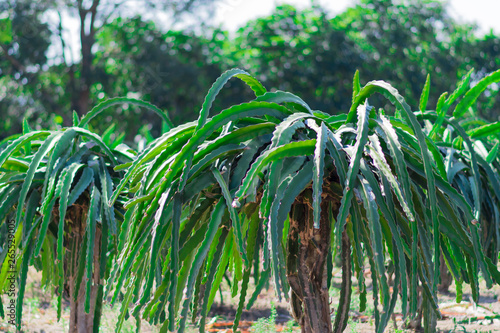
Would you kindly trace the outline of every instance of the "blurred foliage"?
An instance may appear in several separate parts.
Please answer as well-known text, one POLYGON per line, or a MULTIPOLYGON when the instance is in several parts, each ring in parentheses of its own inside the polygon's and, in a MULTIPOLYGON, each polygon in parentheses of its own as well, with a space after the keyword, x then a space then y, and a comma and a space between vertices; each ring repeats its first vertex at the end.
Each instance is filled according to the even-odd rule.
MULTIPOLYGON (((432 0, 388 1, 363 0, 333 17, 318 5, 302 11, 288 5, 278 6, 271 15, 248 22, 233 35, 214 26, 165 32, 165 25, 150 16, 127 16, 125 11, 119 12, 97 30, 92 50, 91 72, 88 79, 91 83, 87 98, 91 107, 106 98, 125 96, 142 98, 167 111, 176 125, 194 119, 204 98, 203 93, 220 73, 236 66, 258 74, 259 78, 268 88, 296 91, 316 109, 324 110, 333 114, 346 112, 351 102, 351 78, 356 69, 360 69, 361 77, 380 78, 400 88, 411 105, 415 105, 428 72, 433 76, 429 100, 430 105, 436 105, 438 98, 437 92, 453 91, 453 82, 475 67, 471 85, 500 66, 500 37, 492 33, 481 36, 475 26, 456 22, 449 14, 446 4, 432 0)), ((4 122, 0 122, 1 138, 20 131, 23 117, 27 117, 33 128, 52 127, 71 124, 71 111, 76 108, 81 91, 78 81, 81 75, 80 62, 63 61, 70 56, 47 51, 59 41, 58 27, 51 27, 40 17, 49 8, 72 7, 65 3, 16 1, 14 6, 2 2, 0 12, 9 12, 8 19, 2 17, 1 25, 11 26, 12 34, 3 33, 0 37, 0 115, 4 122)), ((131 143, 139 131, 161 132, 159 120, 153 114, 125 105, 118 110, 118 115, 123 121, 117 130, 126 132, 126 142, 131 143)), ((477 115, 494 121, 499 117, 498 85, 491 85, 473 108, 477 115)), ((214 106, 219 109, 248 99, 251 93, 238 82, 231 82, 214 106)), ((108 126, 113 110, 90 124, 101 134, 108 126)), ((180 0, 161 7, 153 1, 148 1, 150 7, 177 12, 183 8, 180 0)), ((101 14, 111 10, 107 5, 101 14)), ((206 0, 198 4, 209 4, 206 0)))
MULTIPOLYGON (((138 97, 148 101, 168 111, 172 120, 177 123, 181 123, 188 119, 193 119, 199 111, 197 107, 202 103, 202 92, 207 89, 220 73, 217 65, 211 63, 210 55, 214 46, 212 41, 189 32, 185 33, 172 31, 162 34, 152 21, 144 22, 139 16, 131 19, 125 19, 119 18, 103 29, 98 36, 98 50, 96 54, 95 62, 99 76, 92 93, 99 99, 116 96, 123 96, 138 97)), ((135 120, 128 123, 128 128, 122 128, 134 133, 138 130, 137 126, 151 124, 158 124, 153 127, 156 132, 159 128, 158 116, 151 113, 143 113, 139 110, 126 107, 118 111, 123 118, 135 120)), ((116 110, 110 110, 107 115, 116 114, 116 110)))
POLYGON ((47 62, 47 58, 46 54, 50 44, 51 33, 47 23, 43 23, 41 16, 48 7, 37 2, 23 0, 16 2, 15 6, 10 6, 8 1, 4 1, 0 2, 0 13, 8 13, 8 17, 1 19, 2 32, 1 39, 2 56, 0 59, 0 75, 10 75, 17 79, 21 79, 30 78, 31 74, 47 62))
MULTIPOLYGON (((103 85, 114 80, 112 92, 113 96, 132 93, 128 86, 120 87, 116 86, 126 81, 130 81, 134 77, 124 78, 129 73, 136 72, 136 69, 121 72, 119 79, 110 73, 96 59, 107 35, 101 31, 111 29, 115 23, 129 19, 131 13, 139 13, 172 25, 183 19, 205 18, 213 12, 215 0, 143 0, 132 3, 118 0, 76 0, 54 1, 9 0, 0 2, 0 25, 2 29, 0 37, 0 117, 7 120, 0 123, 0 140, 11 134, 20 132, 22 119, 26 118, 35 129, 48 128, 55 129, 63 125, 67 126, 72 123, 72 111, 75 110, 81 116, 90 110, 100 99, 103 85), (69 32, 76 29, 77 37, 69 32)), ((152 119, 146 119, 142 122, 137 122, 138 118, 125 115, 123 124, 145 124, 152 119)), ((157 57, 144 59, 152 64, 142 64, 154 72, 157 62, 164 62, 157 57)), ((121 57, 125 64, 133 59, 142 60, 132 53, 121 57)), ((104 131, 109 125, 102 121, 95 124, 97 131, 104 131)), ((132 140, 137 132, 133 133, 134 128, 124 128, 130 135, 127 139, 132 140)), ((163 36, 156 30, 150 33, 163 36)), ((149 23, 143 23, 146 29, 150 27, 149 23)), ((130 33, 124 37, 130 37, 130 33)), ((145 87, 151 87, 146 83, 145 87)))
POLYGON ((286 5, 277 8, 272 16, 258 19, 250 22, 238 31, 229 51, 230 57, 233 62, 228 67, 240 66, 253 73, 260 73, 259 79, 265 82, 268 86, 283 90, 300 92, 300 96, 311 102, 311 107, 334 113, 346 112, 351 105, 352 85, 352 77, 356 69, 363 67, 363 50, 357 45, 355 40, 349 38, 346 29, 338 28, 335 24, 335 20, 328 20, 326 13, 319 8, 301 11, 297 11, 294 7, 286 5))
MULTIPOLYGON (((296 91, 315 108, 334 113, 345 112, 350 103, 351 90, 350 79, 355 70, 359 69, 362 77, 367 77, 383 79, 398 87, 404 87, 402 92, 412 106, 416 104, 428 73, 433 76, 430 102, 435 105, 439 97, 438 92, 453 91, 452 83, 474 67, 477 73, 476 81, 499 67, 500 38, 492 34, 482 37, 476 36, 476 27, 469 25, 460 25, 449 16, 445 5, 435 1, 408 1, 403 4, 396 1, 366 0, 329 20, 323 9, 317 7, 299 12, 293 6, 279 6, 271 16, 252 21, 238 31, 230 53, 232 62, 229 67, 240 66, 252 72, 260 73, 260 79, 268 85, 279 89, 296 91)), ((499 114, 482 114, 488 118, 497 118, 499 114)))
POLYGON ((404 94, 410 104, 416 103, 420 95, 421 88, 425 82, 427 74, 431 72, 433 85, 429 101, 434 105, 439 97, 436 93, 453 90, 452 82, 459 79, 474 67, 479 74, 476 80, 497 69, 500 62, 497 56, 500 50, 499 45, 500 39, 492 35, 483 38, 476 35, 476 27, 469 25, 460 25, 448 14, 446 5, 435 1, 410 1, 411 5, 395 4, 391 1, 382 1, 364 0, 361 5, 349 9, 335 19, 338 25, 346 30, 349 36, 363 49, 365 62, 360 71, 368 77, 377 77, 401 86, 405 82, 404 94), (480 52, 483 57, 477 57, 480 52))
POLYGON ((44 114, 47 107, 53 107, 53 105, 43 105, 43 97, 40 80, 36 73, 40 71, 47 61, 46 54, 50 45, 51 34, 47 24, 42 22, 41 15, 47 6, 24 0, 17 1, 15 6, 11 6, 7 1, 0 1, 0 13, 2 13, 0 33, 0 118, 4 121, 0 121, 0 138, 22 131, 22 117, 25 116, 37 123, 41 122, 45 124, 53 122, 54 118, 44 114))

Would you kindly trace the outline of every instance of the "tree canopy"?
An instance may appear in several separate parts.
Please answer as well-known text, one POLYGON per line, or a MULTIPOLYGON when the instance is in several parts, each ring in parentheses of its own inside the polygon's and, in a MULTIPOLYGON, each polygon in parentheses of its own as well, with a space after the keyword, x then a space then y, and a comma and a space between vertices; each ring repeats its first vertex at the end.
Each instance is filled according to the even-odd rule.
MULTIPOLYGON (((100 33, 117 20, 130 18, 130 12, 148 15, 149 19, 155 18, 150 13, 162 13, 171 18, 168 22, 161 20, 165 29, 166 22, 172 26, 176 21, 188 14, 211 13, 210 5, 218 0, 172 0, 168 1, 144 0, 130 4, 125 1, 111 0, 93 0, 39 1, 14 0, 0 2, 0 12, 9 14, 0 21, 6 28, 0 36, 0 78, 2 85, 2 94, 7 97, 0 102, 0 114, 8 120, 3 124, 4 136, 19 131, 23 117, 27 117, 35 127, 47 127, 54 124, 67 126, 71 124, 71 116, 73 109, 82 117, 99 99, 102 83, 112 78, 104 75, 105 71, 96 58, 97 45, 107 35, 100 33), (78 38, 69 32, 71 26, 77 27, 78 38)), ((154 69, 157 62, 152 62, 150 67, 154 69)))

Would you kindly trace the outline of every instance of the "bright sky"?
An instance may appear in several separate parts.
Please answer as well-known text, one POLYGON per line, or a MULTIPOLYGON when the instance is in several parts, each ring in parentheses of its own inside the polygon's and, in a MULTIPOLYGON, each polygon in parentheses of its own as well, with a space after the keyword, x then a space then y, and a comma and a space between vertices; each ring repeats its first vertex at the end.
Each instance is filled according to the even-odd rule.
MULTIPOLYGON (((288 3, 296 6, 302 8, 310 6, 311 0, 221 0, 218 5, 217 21, 222 23, 228 30, 233 31, 244 25, 246 21, 270 14, 277 4, 288 3)), ((449 0, 451 7, 451 14, 457 19, 462 22, 476 23, 480 26, 481 32, 487 33, 491 29, 500 35, 500 20, 498 16, 500 12, 500 0, 449 0)), ((347 7, 354 4, 354 0, 313 0, 317 3, 330 10, 332 14, 340 13, 347 7)))

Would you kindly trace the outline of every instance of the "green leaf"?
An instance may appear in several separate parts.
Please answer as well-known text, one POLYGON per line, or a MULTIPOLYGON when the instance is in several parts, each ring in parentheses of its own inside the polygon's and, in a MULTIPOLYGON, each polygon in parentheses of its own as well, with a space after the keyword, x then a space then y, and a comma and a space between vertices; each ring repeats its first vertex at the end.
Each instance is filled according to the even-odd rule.
MULTIPOLYGON (((228 235, 228 228, 221 228, 220 239, 219 237, 218 242, 213 258, 215 259, 212 261, 207 261, 207 265, 208 273, 205 280, 203 282, 205 289, 203 296, 201 309, 200 311, 201 317, 198 327, 199 325, 200 332, 204 332, 205 326, 206 317, 212 303, 209 299, 212 294, 212 289, 216 290, 219 286, 220 280, 218 285, 214 281, 216 273, 220 267, 226 268, 228 262, 224 262, 223 254, 223 250, 227 244, 225 241, 228 235)), ((220 271, 224 271, 222 269, 220 271)))
POLYGON ((217 129, 227 124, 232 121, 251 116, 273 116, 281 118, 292 113, 286 108, 274 103, 252 101, 250 102, 234 106, 224 110, 219 114, 215 116, 207 123, 203 122, 203 128, 197 128, 196 133, 183 148, 174 161, 171 166, 172 171, 165 176, 166 180, 163 184, 169 183, 174 174, 180 171, 181 167, 183 168, 180 184, 180 191, 184 187, 186 180, 186 172, 190 169, 192 160, 190 158, 193 154, 193 150, 207 138, 211 134, 217 129))
POLYGON ((104 215, 109 223, 109 228, 112 235, 117 235, 117 230, 114 211, 114 207, 107 204, 113 190, 113 182, 109 173, 106 165, 102 157, 99 160, 99 175, 101 186, 101 194, 103 202, 107 203, 103 206, 104 214, 101 213, 101 215, 104 215))
POLYGON ((311 117, 309 114, 303 113, 294 113, 285 119, 277 126, 275 128, 271 142, 272 142, 272 147, 274 147, 288 143, 292 140, 293 135, 295 134, 298 129, 305 128, 305 123, 301 120, 311 117))
POLYGON ((72 117, 72 123, 74 127, 78 126, 79 122, 80 122, 78 114, 75 110, 73 110, 72 117))
POLYGON ((328 130, 325 124, 322 122, 318 132, 317 133, 317 137, 315 151, 314 155, 313 182, 313 214, 314 228, 319 230, 320 226, 321 200, 325 161, 325 154, 326 142, 328 138, 327 132, 328 130))
MULTIPOLYGON (((89 313, 90 309, 90 303, 92 291, 93 274, 94 270, 93 266, 94 256, 95 240, 96 232, 97 212, 100 201, 100 194, 98 190, 94 184, 91 191, 91 197, 89 206, 89 210, 86 223, 86 228, 85 232, 87 235, 86 264, 85 268, 86 274, 86 286, 84 308, 86 313, 89 313)), ((94 278, 98 281, 98 276, 94 278)))
POLYGON ((342 269, 342 273, 341 292, 339 300, 339 306, 335 318, 334 325, 334 332, 337 332, 345 330, 348 320, 348 316, 350 307, 352 291, 352 273, 351 264, 352 266, 351 257, 351 245, 349 237, 345 229, 342 234, 343 239, 341 240, 342 246, 341 255, 342 269))
MULTIPOLYGON (((4 291, 4 287, 7 276, 11 267, 7 264, 5 264, 5 260, 4 258, 4 262, 2 262, 0 274, 0 290, 4 291)), ((22 235, 23 227, 23 223, 21 222, 14 233, 14 244, 20 244, 20 242, 22 235)), ((19 260, 17 264, 18 266, 21 262, 19 260)))
MULTIPOLYGON (((138 239, 135 239, 133 246, 129 241, 126 245, 130 247, 123 250, 119 262, 115 266, 112 271, 108 280, 110 283, 114 282, 117 271, 120 270, 120 274, 116 282, 115 291, 112 298, 111 303, 113 305, 117 298, 120 294, 122 285, 125 281, 133 263, 138 255, 139 251, 150 238, 150 236, 147 232, 143 232, 139 234, 138 239)), ((107 289, 105 294, 107 295, 109 293, 110 289, 107 289)), ((129 233, 133 235, 130 230, 129 229, 129 233)), ((108 288, 111 286, 108 284, 108 288)))
POLYGON ((367 218, 369 222, 371 243, 374 251, 374 259, 376 266, 377 275, 380 281, 382 294, 382 302, 385 306, 389 301, 389 290, 386 278, 385 271, 384 247, 383 246, 382 233, 376 199, 374 192, 366 180, 362 179, 361 182, 363 193, 363 201, 367 214, 367 218))
POLYGON ((488 154, 486 159, 487 163, 492 163, 497 157, 500 146, 500 141, 497 141, 497 142, 495 145, 488 154))
POLYGON ((256 98, 255 101, 261 101, 277 103, 279 104, 284 103, 294 103, 300 105, 308 111, 309 115, 313 115, 313 112, 309 105, 299 97, 289 92, 288 92, 278 90, 273 92, 268 92, 256 98))
MULTIPOLYGON (((24 135, 32 131, 31 127, 30 127, 27 119, 26 116, 23 120, 23 135, 24 135)), ((29 155, 31 152, 31 144, 29 141, 25 146, 25 155, 29 155)), ((1 19, 0 21, 1 23, 1 19)), ((1 36, 1 32, 0 34, 1 36)))
POLYGON ((204 171, 211 167, 218 160, 223 160, 230 157, 232 155, 236 155, 246 149, 246 146, 243 144, 228 144, 212 151, 207 154, 202 153, 199 155, 205 155, 202 159, 192 167, 188 175, 188 184, 186 185, 186 189, 192 181, 193 183, 193 179, 200 175, 204 171))
MULTIPOLYGON (((29 167, 29 161, 25 161, 24 159, 20 159, 12 157, 9 157, 4 163, 2 167, 2 169, 10 171, 20 171, 25 174, 29 167)), ((6 175, 5 174, 6 178, 2 177, 1 181, 2 183, 7 181, 7 177, 13 175, 12 174, 12 173, 6 175)))
POLYGON ((21 147, 27 143, 43 137, 49 136, 55 132, 49 131, 36 131, 34 132, 30 132, 19 137, 10 142, 0 153, 0 166, 4 164, 7 159, 11 154, 15 152, 21 147))
POLYGON ((177 284, 178 280, 179 266, 179 236, 181 213, 181 198, 180 194, 174 195, 173 204, 172 230, 171 239, 171 249, 170 272, 170 284, 168 300, 168 328, 172 333, 175 329, 175 322, 176 314, 175 303, 177 284))
POLYGON ((222 281, 224 275, 226 271, 230 258, 233 251, 233 233, 229 232, 225 243, 223 253, 219 263, 217 266, 216 271, 212 285, 207 285, 207 289, 210 290, 207 303, 205 315, 207 315, 212 305, 215 298, 216 292, 217 292, 222 281))
POLYGON ((326 144, 326 147, 333 159, 339 178, 341 184, 345 184, 348 167, 346 159, 346 155, 340 143, 337 139, 330 130, 328 133, 328 140, 326 144))
POLYGON ((87 246, 88 238, 88 234, 84 232, 83 238, 80 249, 75 249, 75 251, 78 251, 78 265, 75 280, 75 284, 74 295, 72 295, 75 302, 78 298, 78 297, 80 290, 81 282, 82 282, 85 271, 86 264, 87 260, 86 253, 88 249, 88 244, 87 246))
POLYGON ((63 248, 65 219, 66 219, 67 202, 69 194, 70 187, 77 172, 84 165, 79 163, 74 163, 69 166, 65 168, 57 186, 55 198, 59 197, 59 216, 57 244, 57 260, 62 262, 63 258, 63 248))
POLYGON ((213 167, 212 171, 221 189, 228 208, 230 214, 235 235, 236 239, 237 248, 239 252, 245 263, 245 266, 248 266, 248 259, 246 253, 245 246, 243 242, 242 230, 242 226, 238 214, 233 206, 233 199, 230 193, 226 183, 218 169, 214 168, 213 167))
POLYGON ((240 293, 240 297, 237 310, 235 316, 233 324, 233 332, 237 332, 237 330, 241 316, 243 310, 249 283, 252 261, 254 258, 257 237, 259 228, 260 220, 258 214, 253 214, 250 220, 247 242, 247 246, 248 251, 247 255, 250 260, 249 266, 245 267, 240 293))
POLYGON ((471 139, 476 139, 497 135, 500 131, 500 122, 493 122, 495 123, 488 124, 472 129, 468 131, 467 132, 471 139))
POLYGON ((193 164, 197 164, 192 167, 187 177, 190 178, 199 170, 208 166, 208 161, 210 161, 216 156, 223 157, 222 152, 231 152, 245 148, 245 145, 248 140, 271 133, 275 129, 275 125, 271 123, 262 123, 264 124, 251 125, 238 129, 236 129, 225 135, 219 136, 215 141, 210 141, 205 145, 202 146, 195 154, 193 160, 193 164), (221 153, 215 154, 213 153, 217 151, 221 153))
POLYGON ((146 277, 146 281, 142 288, 142 296, 138 302, 136 302, 136 306, 132 314, 134 316, 138 316, 140 309, 150 298, 151 289, 153 285, 155 276, 157 275, 157 267, 161 253, 160 248, 163 243, 169 228, 168 221, 172 215, 166 211, 171 207, 165 204, 159 211, 162 213, 153 227, 152 234, 153 241, 149 255, 150 259, 146 277))
POLYGON ((439 129, 442 125, 443 121, 446 116, 446 109, 445 105, 446 101, 446 98, 448 94, 446 91, 445 93, 441 94, 438 100, 436 107, 436 112, 438 116, 437 120, 433 123, 431 130, 429 134, 429 137, 435 138, 435 134, 439 129))
MULTIPOLYGON (((116 326, 115 332, 117 333, 121 332, 121 330, 127 311, 126 311, 129 305, 132 300, 134 288, 130 287, 128 287, 126 292, 123 297, 123 299, 121 303, 121 307, 120 314, 117 321, 116 326)), ((127 285, 130 286, 134 284, 136 277, 137 276, 130 276, 130 277, 127 281, 127 285)))
POLYGON ((184 302, 181 313, 178 332, 182 333, 185 328, 185 322, 187 318, 187 314, 193 293, 195 280, 201 268, 203 261, 204 261, 216 234, 222 219, 226 206, 224 200, 219 200, 212 213, 206 233, 201 245, 197 251, 189 273, 189 277, 186 284, 184 302))
POLYGON ((426 78, 425 84, 420 97, 419 108, 421 112, 424 112, 426 110, 429 96, 430 88, 430 74, 428 74, 426 78))
POLYGON ((232 69, 223 73, 214 83, 210 89, 206 96, 199 116, 197 125, 195 131, 199 130, 205 125, 209 112, 214 101, 216 97, 219 93, 225 84, 233 77, 237 77, 239 78, 250 86, 257 96, 263 95, 266 91, 264 87, 256 80, 252 77, 246 72, 240 69, 232 69))
POLYGON ((302 159, 297 161, 296 167, 292 167, 291 172, 283 172, 284 179, 282 180, 277 189, 275 198, 272 202, 268 219, 270 228, 269 237, 271 244, 271 257, 276 290, 275 291, 279 299, 281 299, 281 285, 286 286, 285 276, 281 269, 284 264, 284 260, 283 249, 281 241, 283 237, 285 220, 287 219, 292 205, 296 197, 312 182, 313 168, 313 162, 310 161, 303 164, 302 159))
POLYGON ((50 242, 47 238, 43 245, 42 260, 42 273, 41 286, 45 288, 49 286, 50 281, 53 279, 54 271, 54 260, 53 249, 50 245, 50 242))
POLYGON ((10 44, 12 41, 13 36, 12 27, 12 22, 10 17, 8 17, 0 19, 0 44, 10 44))
POLYGON ((43 212, 43 218, 38 234, 38 238, 35 249, 34 253, 35 257, 38 257, 42 248, 47 233, 47 229, 51 219, 52 215, 53 208, 55 204, 57 198, 53 198, 46 207, 46 211, 43 212))
POLYGON ((272 161, 287 157, 304 156, 312 155, 314 152, 316 144, 316 140, 311 140, 293 142, 271 149, 260 155, 252 165, 245 178, 235 195, 235 200, 232 205, 238 207, 240 199, 246 195, 250 187, 258 173, 272 161))
POLYGON ((174 127, 172 123, 169 118, 168 114, 163 111, 157 107, 150 103, 145 101, 131 98, 121 97, 116 98, 112 98, 100 103, 96 106, 83 117, 79 122, 78 127, 84 128, 89 122, 93 118, 104 111, 108 108, 115 105, 124 104, 129 104, 145 108, 154 112, 168 125, 170 129, 174 127))
MULTIPOLYGON (((30 195, 26 207, 24 217, 24 225, 22 245, 23 248, 25 248, 29 245, 27 243, 31 240, 31 236, 33 231, 36 227, 39 221, 40 221, 40 217, 37 218, 37 222, 33 222, 36 212, 41 196, 38 190, 33 190, 30 195)), ((30 248, 33 248, 32 244, 30 248)))
POLYGON ((17 331, 21 331, 22 318, 24 297, 25 293, 26 283, 29 263, 32 255, 33 243, 30 239, 22 257, 21 269, 19 279, 19 288, 17 296, 16 313, 16 325, 17 331))
POLYGON ((143 167, 143 164, 152 159, 165 150, 165 145, 170 144, 169 148, 176 150, 187 142, 194 132, 194 124, 189 123, 177 127, 171 130, 155 141, 151 142, 136 158, 128 168, 126 173, 121 179, 110 199, 108 204, 112 206, 127 183, 137 172, 139 168, 143 167), (183 140, 180 138, 186 138, 183 140))
POLYGON ((453 113, 454 118, 461 118, 477 100, 479 96, 483 93, 490 84, 500 82, 500 70, 497 70, 479 81, 479 82, 466 93, 464 97, 459 103, 453 113))
POLYGON ((357 109, 357 116, 358 120, 355 144, 353 148, 354 153, 351 157, 346 180, 347 180, 346 186, 344 188, 338 215, 336 221, 336 234, 337 248, 341 239, 341 234, 344 229, 347 219, 347 215, 351 205, 351 201, 353 197, 353 189, 356 183, 359 170, 360 164, 364 149, 368 139, 369 107, 367 103, 360 105, 357 109))
POLYGON ((35 172, 36 172, 42 160, 48 152, 48 151, 52 149, 62 134, 60 133, 54 133, 47 138, 34 156, 26 175, 19 197, 17 210, 16 221, 16 226, 18 226, 22 215, 22 211, 24 208, 24 204, 27 193, 31 186, 35 172))
POLYGON ((379 122, 378 123, 383 132, 379 133, 386 143, 396 168, 396 172, 397 176, 402 188, 403 193, 411 215, 414 215, 414 210, 412 198, 412 194, 410 184, 410 177, 409 175, 399 139, 394 128, 389 120, 381 114, 379 122))
MULTIPOLYGON (((186 183, 192 161, 193 154, 196 149, 213 131, 230 122, 239 118, 244 118, 248 116, 255 116, 267 114, 273 114, 282 118, 291 112, 289 110, 276 104, 263 102, 251 102, 232 107, 223 111, 219 114, 215 116, 199 130, 195 134, 176 156, 170 167, 162 179, 161 185, 157 188, 155 196, 153 200, 149 205, 147 210, 142 219, 143 223, 149 219, 157 208, 160 197, 165 190, 173 181, 176 176, 180 179, 179 188, 179 192, 183 189, 186 183), (182 171, 180 178, 177 174, 182 171)), ((114 198, 118 196, 117 189, 110 201, 114 203, 114 198)))
POLYGON ((427 145, 430 152, 432 156, 436 166, 439 173, 443 178, 447 178, 446 169, 441 151, 439 149, 436 145, 434 141, 430 140, 430 138, 426 138, 427 145))
POLYGON ((82 136, 83 136, 91 140, 97 144, 110 159, 112 163, 113 166, 118 164, 115 154, 112 153, 110 149, 102 140, 99 136, 85 129, 77 127, 73 127, 72 129, 82 136))
POLYGON ((94 178, 94 173, 92 169, 93 168, 85 167, 82 173, 77 182, 69 194, 68 199, 68 206, 71 206, 89 186, 93 180, 94 178))
POLYGON ((454 91, 446 100, 444 107, 444 113, 446 113, 449 108, 460 96, 464 94, 469 87, 471 76, 474 70, 475 69, 471 69, 461 80, 457 85, 457 87, 454 91))
MULTIPOLYGON (((386 219, 393 236, 393 240, 396 245, 397 259, 397 264, 396 271, 406 273, 406 261, 404 252, 405 248, 403 242, 400 229, 397 225, 395 213, 391 195, 386 195, 386 201, 384 198, 378 184, 377 180, 371 170, 367 166, 365 161, 361 161, 360 170, 361 168, 362 173, 375 195, 376 202, 379 207, 383 217, 386 219)), ((401 295, 403 316, 406 317, 407 313, 408 289, 407 279, 404 278, 400 280, 401 286, 401 295)), ((359 242, 356 242, 354 248, 358 247, 357 252, 361 254, 361 250, 359 242)), ((388 187, 388 180, 383 179, 384 188, 388 187)), ((359 265, 362 266, 362 261, 359 265)))
POLYGON ((256 79, 250 75, 245 73, 241 74, 236 74, 235 76, 247 84, 251 89, 257 97, 262 95, 267 92, 266 91, 265 87, 256 79))
MULTIPOLYGON (((472 166, 472 172, 475 179, 475 191, 476 195, 474 197, 474 216, 476 220, 480 219, 481 206, 480 201, 481 201, 480 196, 481 179, 478 166, 476 154, 474 150, 473 145, 469 137, 462 127, 461 127, 454 118, 444 119, 443 120, 447 125, 451 125, 454 129, 459 135, 465 143, 465 147, 469 154, 472 166)), ((435 118, 435 114, 429 113, 425 113, 424 117, 431 119, 435 118)), ((481 267, 485 267, 482 264, 481 267)))
POLYGON ((103 133, 102 135, 102 139, 107 145, 111 145, 111 135, 115 132, 116 128, 116 126, 113 122, 103 133))
MULTIPOLYGON (((425 136, 415 115, 399 93, 393 87, 386 83, 381 81, 373 81, 366 86, 371 87, 366 90, 366 95, 360 97, 368 98, 366 97, 374 92, 380 92, 390 100, 394 104, 402 110, 404 115, 409 121, 416 137, 417 138, 427 180, 428 197, 431 214, 431 220, 433 225, 434 245, 434 249, 439 249, 439 224, 437 216, 437 209, 435 181, 435 177, 432 168, 431 160, 425 136)), ((435 280, 438 280, 439 270, 439 251, 436 250, 434 260, 435 268, 435 280)))
POLYGON ((385 158, 377 136, 373 135, 369 136, 370 144, 368 145, 369 153, 372 158, 375 167, 384 175, 391 185, 405 213, 410 221, 414 221, 414 213, 409 207, 406 197, 403 193, 395 176, 385 158))
POLYGON ((52 198, 57 177, 59 171, 63 164, 64 163, 60 161, 66 160, 65 156, 69 155, 70 152, 68 148, 72 142, 76 135, 76 131, 69 129, 62 133, 52 151, 46 167, 44 184, 42 196, 44 197, 44 201, 42 205, 42 211, 52 198))
POLYGON ((359 93, 361 89, 360 80, 359 70, 356 70, 353 80, 353 89, 352 100, 353 104, 356 97, 359 93))

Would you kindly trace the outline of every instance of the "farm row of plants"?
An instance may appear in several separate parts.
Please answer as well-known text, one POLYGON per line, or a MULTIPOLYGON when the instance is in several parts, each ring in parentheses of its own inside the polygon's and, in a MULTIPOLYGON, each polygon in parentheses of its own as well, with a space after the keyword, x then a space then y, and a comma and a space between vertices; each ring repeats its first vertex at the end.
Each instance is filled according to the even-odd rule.
MULTIPOLYGON (((122 303, 116 331, 128 316, 160 325, 162 331, 184 331, 187 322, 192 320, 203 333, 208 312, 225 274, 231 279, 233 297, 240 297, 234 325, 235 331, 244 308, 250 308, 265 284, 272 279, 278 297, 286 298, 303 332, 341 332, 346 327, 355 276, 360 294, 362 311, 366 306, 365 268, 371 271, 376 332, 383 332, 399 300, 406 322, 423 319, 424 330, 432 333, 440 316, 437 301, 441 254, 457 286, 457 302, 461 299, 462 284, 471 284, 473 300, 479 301, 479 275, 486 281, 487 288, 500 281, 497 266, 500 242, 500 174, 499 139, 500 123, 488 123, 475 115, 476 101, 489 85, 500 81, 500 70, 471 85, 471 70, 450 94, 443 92, 436 105, 427 105, 431 83, 428 76, 417 107, 409 106, 395 88, 382 81, 372 81, 361 87, 358 71, 354 76, 352 104, 345 114, 335 115, 312 109, 298 95, 282 91, 267 91, 260 82, 243 70, 232 69, 219 76, 207 94, 197 120, 174 127, 165 112, 139 99, 119 98, 99 104, 81 119, 75 114, 72 126, 58 130, 33 131, 25 120, 22 133, 0 142, 0 290, 7 285, 9 237, 7 227, 14 224, 18 289, 16 326, 20 328, 27 272, 30 265, 42 271, 42 284, 57 296, 59 317, 64 296, 71 302, 70 332, 98 332, 103 302, 122 303), (164 124, 164 133, 137 151, 120 142, 118 133, 107 131, 101 135, 93 132, 88 124, 105 110, 120 103, 139 105, 147 112, 156 112, 164 124), (229 79, 239 79, 255 94, 255 99, 216 112, 211 106, 229 79), (341 257, 342 275, 341 297, 332 320, 328 294, 334 258, 341 257), (367 100, 376 93, 393 106, 378 109, 367 100), (390 273, 385 265, 391 260, 395 270, 390 273), (248 287, 253 279, 255 290, 251 295, 248 287)), ((0 305, 0 315, 5 316, 5 297, 0 305)))

